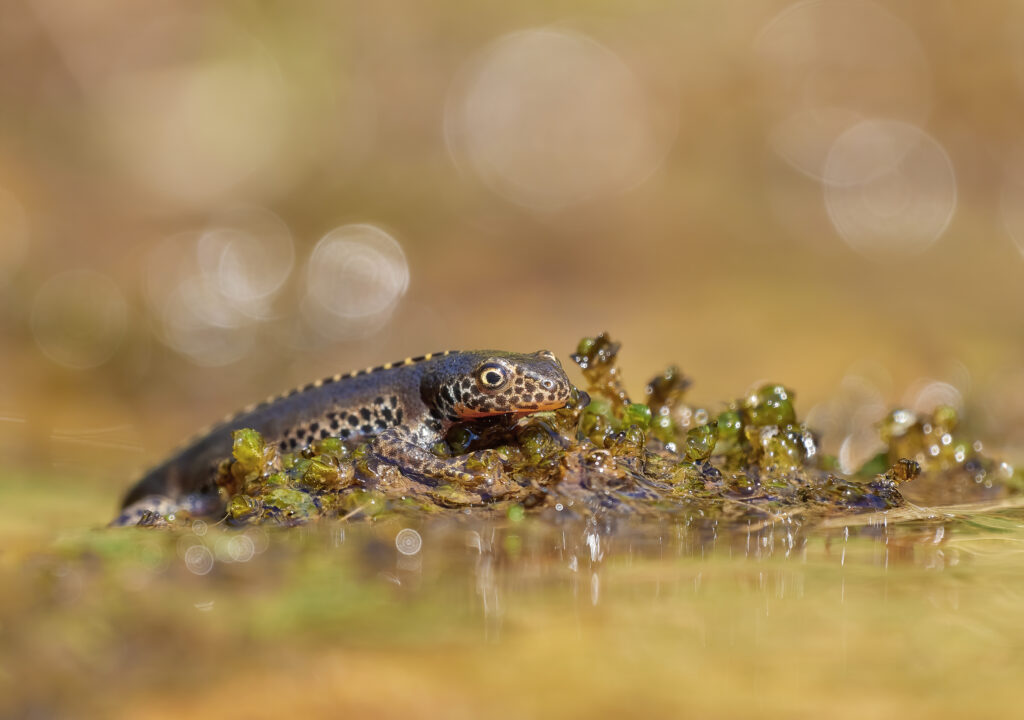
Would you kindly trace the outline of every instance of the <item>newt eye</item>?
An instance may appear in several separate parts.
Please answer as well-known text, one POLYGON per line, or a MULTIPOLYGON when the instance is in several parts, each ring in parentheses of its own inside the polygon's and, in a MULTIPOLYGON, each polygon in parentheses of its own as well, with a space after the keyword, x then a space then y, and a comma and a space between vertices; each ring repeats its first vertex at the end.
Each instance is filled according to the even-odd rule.
POLYGON ((486 363, 478 370, 477 375, 478 382, 483 388, 492 390, 500 387, 506 383, 508 378, 508 372, 506 368, 496 363, 486 363))

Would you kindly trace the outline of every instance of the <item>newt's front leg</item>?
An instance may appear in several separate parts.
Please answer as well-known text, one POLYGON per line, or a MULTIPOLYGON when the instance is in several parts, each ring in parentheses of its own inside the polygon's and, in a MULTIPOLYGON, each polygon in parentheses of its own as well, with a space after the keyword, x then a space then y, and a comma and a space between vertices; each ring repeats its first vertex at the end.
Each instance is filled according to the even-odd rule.
POLYGON ((465 458, 445 458, 439 457, 416 442, 416 436, 404 427, 392 427, 378 434, 371 443, 371 450, 376 457, 383 461, 396 466, 404 473, 467 485, 477 485, 488 480, 479 474, 468 471, 465 466, 465 458))

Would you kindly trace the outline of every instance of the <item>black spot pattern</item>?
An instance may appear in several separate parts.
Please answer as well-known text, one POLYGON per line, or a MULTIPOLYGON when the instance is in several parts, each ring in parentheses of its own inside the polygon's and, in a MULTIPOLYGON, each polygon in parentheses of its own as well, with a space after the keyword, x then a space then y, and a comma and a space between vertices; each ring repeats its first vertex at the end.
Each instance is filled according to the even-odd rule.
MULTIPOLYGON (((427 401, 425 408, 417 407, 417 418, 428 434, 419 433, 421 438, 442 433, 449 423, 460 420, 460 414, 468 410, 478 413, 500 413, 528 410, 549 406, 568 394, 569 384, 559 369, 555 375, 541 367, 510 365, 506 364, 510 379, 494 392, 482 386, 475 371, 465 371, 438 386, 432 399, 427 401)), ((334 436, 347 439, 363 436, 373 436, 393 427, 401 427, 409 415, 400 404, 398 394, 379 394, 366 399, 365 403, 332 408, 318 417, 309 417, 287 430, 278 442, 282 451, 295 451, 316 440, 334 436)), ((323 381, 303 388, 302 392, 314 391, 328 381, 323 381)), ((366 374, 374 371, 365 371, 354 375, 366 374)), ((402 366, 418 362, 414 360, 402 366)))
POLYGON ((278 446, 282 452, 290 452, 300 450, 317 439, 325 439, 333 436, 345 439, 361 435, 372 436, 401 423, 402 411, 398 404, 398 396, 376 396, 369 405, 333 410, 318 418, 311 418, 308 422, 295 425, 287 430, 278 442, 278 446))
POLYGON ((284 452, 295 452, 317 439, 336 436, 349 440, 364 435, 378 436, 374 441, 377 457, 419 475, 473 480, 472 474, 456 471, 457 460, 430 457, 428 449, 450 422, 469 416, 558 407, 568 396, 572 387, 553 354, 545 351, 527 354, 495 352, 439 353, 325 379, 249 407, 210 430, 208 436, 194 439, 158 468, 153 469, 136 487, 137 492, 158 485, 173 493, 200 490, 209 479, 208 441, 224 442, 224 437, 208 437, 214 433, 225 433, 224 424, 234 427, 281 428, 278 434, 264 436, 284 452), (507 379, 493 389, 502 391, 501 397, 481 386, 480 369, 497 363, 507 379), (184 487, 176 480, 181 478, 189 478, 184 487), (324 407, 331 401, 339 403, 333 407, 324 407))
POLYGON ((455 420, 485 415, 556 408, 561 406, 569 396, 571 386, 556 358, 549 352, 538 352, 525 357, 506 353, 483 354, 478 361, 472 364, 457 360, 452 363, 462 370, 448 382, 439 382, 427 402, 440 411, 432 416, 455 420))

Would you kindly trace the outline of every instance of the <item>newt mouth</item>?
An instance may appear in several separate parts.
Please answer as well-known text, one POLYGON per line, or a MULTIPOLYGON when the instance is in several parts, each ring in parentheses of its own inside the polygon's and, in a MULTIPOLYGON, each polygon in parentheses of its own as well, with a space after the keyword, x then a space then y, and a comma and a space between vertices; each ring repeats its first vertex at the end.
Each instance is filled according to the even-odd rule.
POLYGON ((489 411, 470 409, 461 404, 456 404, 454 408, 456 415, 465 420, 502 416, 512 416, 517 419, 523 416, 538 412, 555 410, 563 408, 567 401, 554 401, 550 402, 531 403, 528 407, 524 407, 508 410, 501 410, 489 411))

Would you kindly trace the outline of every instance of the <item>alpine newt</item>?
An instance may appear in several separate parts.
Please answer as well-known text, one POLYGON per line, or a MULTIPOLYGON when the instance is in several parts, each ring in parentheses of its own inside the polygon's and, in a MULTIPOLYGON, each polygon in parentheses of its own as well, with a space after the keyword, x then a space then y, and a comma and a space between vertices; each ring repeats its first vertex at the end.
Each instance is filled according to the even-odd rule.
POLYGON ((441 438, 454 423, 470 419, 561 408, 566 404, 572 387, 555 355, 548 351, 523 354, 495 351, 446 351, 326 378, 241 411, 202 434, 144 475, 123 499, 124 514, 115 523, 126 524, 146 510, 163 510, 183 505, 211 513, 217 506, 216 466, 232 452, 232 430, 251 427, 286 452, 299 451, 316 439, 334 437, 348 440, 372 437, 371 450, 380 461, 398 466, 402 470, 422 477, 459 481, 472 481, 460 458, 441 458, 428 449, 441 438))

